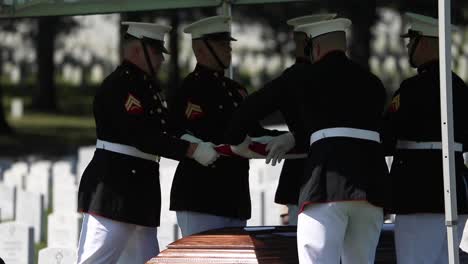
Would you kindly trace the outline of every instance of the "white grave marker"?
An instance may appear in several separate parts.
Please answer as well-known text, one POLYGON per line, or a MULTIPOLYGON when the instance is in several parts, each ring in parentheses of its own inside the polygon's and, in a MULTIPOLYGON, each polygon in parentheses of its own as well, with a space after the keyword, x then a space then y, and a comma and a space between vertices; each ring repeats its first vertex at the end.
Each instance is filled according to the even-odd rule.
POLYGON ((37 243, 44 240, 44 230, 45 226, 44 217, 44 209, 43 196, 39 194, 23 191, 17 191, 16 221, 30 226, 34 228, 34 233, 35 243, 37 243))
POLYGON ((58 248, 60 247, 54 248, 49 246, 48 248, 45 248, 39 251, 38 263, 41 264, 69 264, 76 263, 77 259, 77 250, 74 248, 58 248))
POLYGON ((22 117, 23 115, 23 102, 21 98, 12 98, 11 103, 11 117, 14 119, 18 119, 22 117))
POLYGON ((95 148, 95 146, 88 146, 86 147, 80 147, 78 151, 77 177, 79 178, 77 180, 78 184, 80 180, 85 169, 92 159, 94 154, 95 148))
POLYGON ((80 225, 80 219, 81 215, 77 213, 53 213, 48 216, 47 247, 59 247, 76 248, 78 244, 79 231, 80 225))
POLYGON ((10 220, 14 220, 15 207, 16 203, 15 197, 16 187, 10 187, 0 183, 0 211, 1 209, 0 221, 10 220))
POLYGON ((34 233, 32 228, 25 225, 13 222, 9 222, 5 223, 0 223, 0 255, 3 260, 8 264, 33 264, 34 250, 34 233))

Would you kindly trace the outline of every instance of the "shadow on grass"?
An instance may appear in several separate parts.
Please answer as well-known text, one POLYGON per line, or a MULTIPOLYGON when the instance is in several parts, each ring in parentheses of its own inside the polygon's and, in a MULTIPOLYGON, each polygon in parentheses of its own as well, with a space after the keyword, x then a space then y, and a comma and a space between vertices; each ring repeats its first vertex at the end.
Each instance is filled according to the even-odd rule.
POLYGON ((45 156, 50 157, 76 154, 78 147, 86 145, 94 145, 96 140, 94 122, 91 117, 74 117, 47 115, 32 115, 26 116, 20 120, 11 120, 10 123, 15 131, 15 135, 0 135, 0 156, 10 158, 31 155, 45 156))

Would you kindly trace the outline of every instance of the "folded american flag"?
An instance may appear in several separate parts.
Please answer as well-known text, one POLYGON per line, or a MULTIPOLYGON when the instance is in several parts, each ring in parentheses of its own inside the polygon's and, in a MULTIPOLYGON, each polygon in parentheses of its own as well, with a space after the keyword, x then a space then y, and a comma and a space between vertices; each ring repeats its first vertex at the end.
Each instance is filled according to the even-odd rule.
MULTIPOLYGON (((226 144, 222 144, 215 147, 215 149, 220 155, 224 156, 235 157, 239 157, 251 159, 265 159, 269 152, 266 149, 267 143, 261 143, 253 141, 249 146, 249 150, 244 151, 240 153, 236 153, 232 151, 231 145, 226 144)), ((306 153, 298 153, 290 152, 285 155, 284 159, 299 159, 308 157, 306 153)))

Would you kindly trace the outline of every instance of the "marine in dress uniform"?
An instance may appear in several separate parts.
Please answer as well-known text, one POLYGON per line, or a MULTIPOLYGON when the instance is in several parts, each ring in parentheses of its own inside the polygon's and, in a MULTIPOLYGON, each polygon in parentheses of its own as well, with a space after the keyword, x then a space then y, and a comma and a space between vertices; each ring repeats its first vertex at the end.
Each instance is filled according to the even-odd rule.
MULTIPOLYGON (((441 123, 438 47, 438 24, 437 19, 407 12, 406 17, 411 25, 407 33, 401 37, 409 38, 408 49, 410 64, 418 70, 418 74, 403 81, 395 93, 392 101, 386 113, 385 122, 385 143, 387 151, 394 156, 390 174, 393 184, 393 209, 396 214, 395 225, 395 243, 398 263, 448 263, 447 244, 444 210, 443 167, 441 148, 441 123)), ((466 182, 467 170, 463 163, 462 149, 466 150, 468 139, 468 87, 456 74, 452 72, 454 130, 457 204, 459 216, 458 229, 460 239, 467 217, 467 201, 466 182)))
POLYGON ((116 263, 130 236, 137 236, 139 255, 134 256, 136 262, 144 262, 158 254, 157 229, 159 225, 161 194, 159 178, 159 156, 180 160, 187 155, 207 166, 217 158, 217 153, 209 143, 194 144, 168 135, 168 114, 166 102, 161 98, 160 91, 154 76, 164 58, 162 52, 167 53, 163 43, 165 33, 171 29, 167 26, 147 23, 125 22, 128 26, 124 49, 124 61, 104 81, 96 93, 93 105, 96 124, 97 143, 95 152, 92 160, 85 170, 80 183, 78 207, 84 216, 78 251, 78 263, 116 263))
MULTIPOLYGON (((231 59, 231 49, 230 42, 234 40, 231 36, 231 18, 227 16, 215 16, 200 20, 187 26, 183 31, 192 35, 192 46, 198 62, 194 70, 185 78, 172 103, 171 114, 179 127, 181 137, 194 142, 201 140, 218 144, 224 143, 225 131, 233 113, 247 95, 246 89, 238 83, 224 76, 224 70, 229 66, 231 59)), ((233 226, 244 226, 251 215, 251 208, 248 177, 249 163, 248 159, 238 158, 220 157, 211 167, 203 167, 189 159, 185 159, 180 162, 177 168, 172 185, 170 210, 176 211, 177 218, 183 237, 211 229, 233 226)), ((252 136, 259 136, 266 131, 259 126, 252 130, 252 136)))
MULTIPOLYGON (((288 20, 287 23, 294 27, 294 34, 296 62, 288 68, 277 78, 267 83, 263 88, 248 96, 241 106, 235 113, 231 121, 230 128, 228 129, 227 138, 229 144, 236 145, 240 144, 244 139, 248 132, 248 128, 255 124, 269 114, 279 110, 282 114, 290 131, 295 131, 302 130, 302 125, 301 110, 296 103, 300 100, 292 90, 299 87, 291 85, 293 81, 298 81, 303 78, 300 74, 307 74, 304 65, 310 64, 309 46, 309 40, 306 32, 296 30, 301 25, 334 18, 337 14, 316 14, 314 15, 302 16, 288 20), (292 77, 300 79, 298 80, 291 80, 292 77)), ((287 205, 289 217, 289 225, 297 225, 299 189, 300 189, 300 179, 304 170, 304 163, 305 159, 289 159, 284 161, 275 197, 275 203, 287 205)), ((303 153, 307 151, 308 145, 304 144, 299 144, 296 150, 303 153)))
POLYGON ((297 30, 306 31, 312 40, 310 45, 313 64, 308 66, 308 74, 304 75, 309 78, 302 81, 301 102, 303 122, 305 134, 295 133, 295 142, 303 142, 307 137, 310 145, 305 167, 299 199, 300 211, 298 222, 297 239, 300 264, 307 263, 335 264, 342 263, 374 263, 375 252, 383 222, 383 207, 385 203, 385 182, 388 175, 384 157, 383 147, 380 143, 379 127, 385 104, 385 90, 380 80, 370 72, 349 59, 346 55, 346 30, 351 24, 350 20, 342 18, 301 25, 297 30))

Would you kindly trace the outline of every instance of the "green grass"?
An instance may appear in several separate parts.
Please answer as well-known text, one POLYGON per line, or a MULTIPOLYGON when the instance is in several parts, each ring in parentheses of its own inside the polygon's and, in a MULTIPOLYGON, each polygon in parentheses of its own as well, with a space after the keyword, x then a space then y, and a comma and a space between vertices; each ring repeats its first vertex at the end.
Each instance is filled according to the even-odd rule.
POLYGON ((0 135, 0 156, 12 158, 11 157, 31 155, 49 156, 49 157, 75 154, 78 147, 84 145, 91 145, 95 143, 95 126, 93 117, 89 116, 82 117, 78 116, 59 115, 51 114, 36 114, 26 114, 20 119, 8 119, 9 123, 15 131, 15 135, 0 135))

